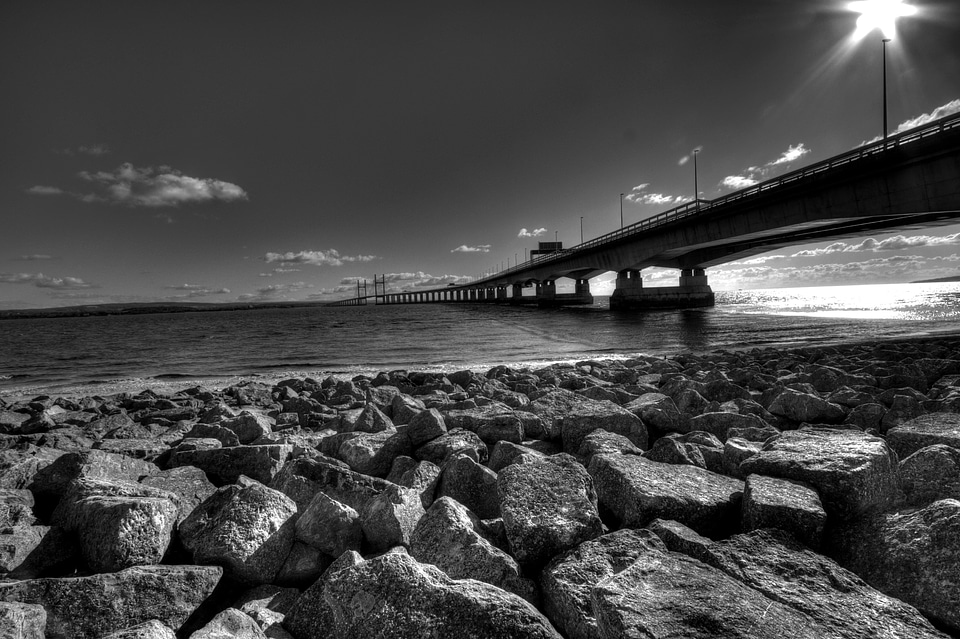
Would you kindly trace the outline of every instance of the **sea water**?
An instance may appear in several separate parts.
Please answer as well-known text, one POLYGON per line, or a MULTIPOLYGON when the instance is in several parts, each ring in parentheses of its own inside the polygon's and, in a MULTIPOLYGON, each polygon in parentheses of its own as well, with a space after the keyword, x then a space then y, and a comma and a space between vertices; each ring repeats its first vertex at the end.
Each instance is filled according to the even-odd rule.
POLYGON ((960 331, 960 283, 800 288, 717 292, 715 308, 627 313, 609 311, 608 299, 599 297, 592 306, 545 309, 478 304, 424 304, 353 307, 321 307, 112 316, 0 320, 0 396, 10 399, 44 394, 77 395, 104 394, 147 387, 170 391, 195 385, 222 386, 245 379, 273 381, 287 377, 346 377, 392 370, 485 370, 495 365, 537 366, 558 362, 762 347, 812 345, 877 340, 960 331))

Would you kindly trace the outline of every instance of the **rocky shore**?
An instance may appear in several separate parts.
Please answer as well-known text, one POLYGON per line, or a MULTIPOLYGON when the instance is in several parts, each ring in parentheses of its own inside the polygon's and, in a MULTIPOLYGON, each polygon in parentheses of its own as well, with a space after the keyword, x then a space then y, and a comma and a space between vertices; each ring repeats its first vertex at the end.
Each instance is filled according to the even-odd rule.
POLYGON ((336 639, 378 637, 486 638, 767 637, 914 638, 960 636, 960 337, 779 351, 771 349, 558 365, 532 370, 498 366, 486 372, 425 373, 397 371, 352 379, 291 379, 269 385, 252 381, 219 390, 193 388, 164 396, 148 390, 111 396, 0 401, 0 637, 336 639))

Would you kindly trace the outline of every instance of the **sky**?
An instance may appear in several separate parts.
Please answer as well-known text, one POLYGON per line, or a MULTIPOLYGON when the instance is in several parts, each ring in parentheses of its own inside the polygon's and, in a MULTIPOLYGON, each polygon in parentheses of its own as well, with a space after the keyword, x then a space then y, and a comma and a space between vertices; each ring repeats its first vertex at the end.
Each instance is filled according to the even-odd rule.
MULTIPOLYGON (((3 0, 0 17, 0 310, 101 303, 329 300, 350 296, 357 280, 384 274, 392 291, 460 283, 520 258, 539 241, 561 240, 567 246, 586 240, 620 227, 620 193, 628 225, 693 197, 692 149, 696 148, 700 198, 709 199, 854 148, 882 134, 881 30, 857 31, 858 14, 845 1, 825 0, 370 1, 332 2, 3 0)), ((960 274, 960 225, 784 249, 707 271, 714 289, 898 282, 960 274)), ((887 52, 890 129, 960 111, 960 4, 955 0, 910 0, 916 14, 900 17, 887 52)), ((678 272, 645 270, 645 281, 675 285, 678 272)), ((612 273, 592 281, 594 294, 610 293, 612 273)))

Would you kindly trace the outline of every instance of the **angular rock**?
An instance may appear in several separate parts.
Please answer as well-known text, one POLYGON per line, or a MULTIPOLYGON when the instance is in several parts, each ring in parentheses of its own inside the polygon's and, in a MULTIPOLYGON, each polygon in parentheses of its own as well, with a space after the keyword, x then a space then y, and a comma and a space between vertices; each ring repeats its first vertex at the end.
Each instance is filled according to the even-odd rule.
POLYGON ((296 598, 282 620, 283 627, 296 639, 313 639, 331 634, 334 621, 331 606, 327 602, 325 589, 331 578, 340 572, 363 563, 364 559, 356 551, 347 551, 335 560, 317 581, 296 598))
POLYGON ((435 409, 431 408, 418 413, 411 418, 407 426, 406 432, 412 448, 417 448, 447 433, 447 428, 443 416, 435 409))
POLYGON ((264 415, 260 413, 248 410, 243 410, 236 417, 224 418, 218 423, 223 427, 232 431, 236 434, 240 444, 248 444, 265 435, 269 435, 273 430, 271 420, 264 415))
POLYGON ((435 497, 449 497, 462 504, 482 520, 500 517, 500 500, 497 489, 497 474, 488 468, 479 464, 467 455, 459 455, 446 463, 440 473, 435 497))
POLYGON ((590 432, 599 429, 625 436, 639 448, 645 450, 648 444, 647 430, 640 418, 636 417, 633 413, 610 402, 600 402, 601 406, 585 409, 575 410, 563 416, 561 426, 561 434, 565 452, 573 454, 578 452, 585 438, 590 432))
POLYGON ((588 470, 593 478, 599 500, 625 527, 641 527, 658 518, 677 520, 702 534, 712 537, 721 536, 738 525, 743 486, 742 481, 713 473, 695 466, 664 464, 631 455, 602 454, 592 457, 588 470))
POLYGON ((295 540, 284 562, 274 579, 275 584, 302 588, 308 586, 316 581, 333 560, 333 558, 310 545, 295 540))
POLYGON ((222 565, 233 579, 246 583, 271 583, 284 563, 294 541, 296 505, 290 498, 255 481, 244 479, 242 484, 222 487, 193 511, 180 525, 180 538, 197 563, 222 565))
POLYGON ((46 624, 47 614, 41 605, 13 602, 0 602, 0 639, 45 639, 46 624))
POLYGON ((597 508, 597 495, 590 476, 574 458, 564 453, 551 457, 537 458, 507 467, 497 476, 497 488, 500 498, 500 508, 511 553, 521 564, 542 565, 558 554, 602 534, 602 525, 597 508))
POLYGON ((478 531, 482 527, 478 518, 460 503, 447 497, 442 497, 434 502, 417 524, 410 541, 410 554, 422 563, 432 564, 443 570, 451 579, 474 579, 496 586, 536 604, 538 599, 535 582, 522 576, 520 568, 514 559, 485 539, 478 531))
POLYGON ((638 398, 625 405, 625 409, 633 413, 647 425, 664 432, 670 432, 678 430, 681 422, 681 414, 676 404, 672 398, 661 393, 645 393, 638 398))
POLYGON ((184 435, 184 441, 191 439, 214 439, 219 441, 225 447, 232 447, 241 445, 239 437, 235 431, 217 424, 209 424, 200 422, 193 425, 190 431, 184 435))
POLYGON ((879 591, 912 605, 929 617, 937 620, 953 632, 960 632, 960 500, 946 499, 934 502, 922 508, 876 514, 835 530, 831 538, 838 561, 879 591))
POLYGON ((734 437, 730 437, 724 444, 723 457, 722 461, 723 467, 723 474, 728 476, 743 479, 745 476, 739 468, 742 462, 760 451, 762 447, 761 443, 734 437))
POLYGON ((696 431, 708 432, 723 441, 728 438, 731 430, 738 429, 762 429, 770 426, 765 421, 756 415, 725 412, 707 412, 696 416, 687 421, 683 432, 696 431))
POLYGON ((263 445, 261 446, 241 446, 211 450, 177 451, 171 454, 169 467, 194 466, 204 471, 211 482, 218 486, 235 483, 243 475, 262 483, 268 484, 292 454, 292 445, 263 445))
POLYGON ((896 456, 883 439, 859 431, 811 428, 795 431, 788 431, 766 442, 761 451, 742 462, 739 469, 746 475, 757 474, 806 482, 816 489, 828 514, 842 518, 852 518, 873 509, 885 506, 895 499, 899 488, 896 456))
MULTIPOLYGON (((706 469, 706 463, 700 450, 695 446, 681 442, 675 438, 667 436, 658 439, 648 451, 642 455, 652 461, 668 464, 690 465, 706 469)), ((608 451, 612 453, 621 451, 608 451)))
POLYGON ((10 489, 0 488, 0 530, 20 526, 29 526, 35 523, 36 519, 33 512, 33 508, 35 501, 31 492, 25 489, 10 489))
POLYGON ((393 484, 383 479, 367 476, 349 469, 344 463, 329 459, 296 458, 287 463, 273 481, 271 487, 290 497, 301 511, 307 508, 316 493, 321 492, 361 513, 369 502, 393 484))
POLYGON ((155 619, 104 635, 101 639, 177 639, 174 631, 167 625, 155 619))
POLYGON ((188 618, 211 593, 222 575, 222 569, 214 566, 140 566, 117 572, 82 577, 37 579, 0 583, 0 601, 13 601, 41 605, 47 612, 46 637, 65 639, 99 637, 155 619, 175 630, 179 629, 188 618))
POLYGON ((886 434, 888 443, 897 453, 901 460, 925 447, 937 444, 943 444, 956 448, 960 448, 960 414, 948 413, 931 413, 908 421, 892 428, 886 434))
POLYGON ((538 397, 530 403, 518 408, 518 412, 524 412, 531 413, 540 418, 544 428, 544 439, 557 440, 561 438, 562 422, 564 417, 571 412, 581 410, 588 413, 592 410, 599 410, 612 405, 608 402, 602 402, 586 398, 568 390, 556 389, 538 397))
POLYGON ((463 410, 452 410, 444 412, 444 420, 449 429, 462 428, 476 433, 485 444, 492 445, 499 441, 507 441, 520 444, 524 438, 523 424, 518 416, 506 406, 501 404, 492 404, 476 408, 463 410))
POLYGON ((813 549, 819 550, 827 517, 817 493, 808 485, 791 480, 768 477, 760 475, 751 475, 746 478, 742 506, 741 529, 746 532, 761 528, 776 528, 791 533, 801 542, 813 549))
POLYGON ((922 506, 941 499, 960 499, 960 449, 941 444, 935 444, 921 449, 902 460, 899 466, 901 483, 906 503, 910 505, 922 506))
POLYGON ((784 417, 794 421, 803 423, 832 424, 840 423, 847 417, 842 407, 822 399, 815 395, 785 388, 767 408, 772 414, 784 417))
POLYGON ((328 578, 324 588, 324 601, 329 606, 332 634, 343 639, 357 639, 375 636, 385 639, 427 636, 438 639, 459 639, 465 637, 483 637, 491 639, 542 638, 559 639, 559 635, 545 618, 530 604, 517 596, 485 583, 471 580, 454 581, 437 568, 418 562, 407 554, 391 553, 339 571, 328 578))
POLYGON ((49 499, 58 500, 72 480, 82 477, 93 479, 118 479, 134 481, 157 472, 158 468, 154 464, 124 456, 95 450, 81 452, 73 452, 62 455, 48 465, 37 471, 28 487, 34 494, 37 499, 49 499))
POLYGON ((662 541, 651 532, 644 530, 623 529, 585 542, 551 560, 543 571, 541 579, 543 591, 543 611, 550 621, 570 639, 600 639, 600 634, 591 604, 591 591, 599 582, 627 568, 651 548, 665 550, 662 541))
POLYGON ((443 435, 436 438, 416 449, 415 457, 421 460, 428 461, 438 466, 442 466, 448 458, 456 454, 465 453, 479 463, 485 463, 488 457, 488 450, 486 445, 477 434, 467 430, 459 429, 454 429, 443 435))
POLYGON ((441 470, 433 463, 426 461, 421 461, 398 477, 394 483, 400 486, 416 490, 420 494, 422 503, 425 509, 429 508, 434 499, 441 470))
POLYGON ((381 432, 369 433, 362 432, 357 436, 345 441, 340 445, 337 456, 351 466, 355 471, 368 475, 378 477, 385 477, 390 471, 394 459, 401 455, 408 455, 411 451, 410 442, 405 433, 399 433, 395 430, 386 430, 381 432))
POLYGON ((146 486, 166 491, 172 494, 179 509, 178 523, 180 523, 191 513, 194 508, 209 497, 216 491, 216 487, 209 481, 203 471, 193 466, 185 466, 158 472, 153 475, 143 478, 140 483, 146 486))
POLYGON ((62 574, 70 569, 75 562, 76 549, 73 535, 65 532, 62 528, 42 526, 19 526, 0 533, 0 578, 27 579, 62 574))
POLYGON ((418 491, 395 485, 390 485, 381 493, 371 499, 360 514, 362 531, 369 547, 375 551, 384 551, 396 546, 408 546, 414 529, 425 511, 418 491))
POLYGON ((189 639, 266 639, 266 636, 254 620, 244 613, 234 608, 228 608, 218 614, 202 628, 191 634, 189 639))
POLYGON ((331 498, 322 492, 318 492, 304 511, 300 515, 295 524, 297 539, 312 546, 333 557, 338 557, 348 550, 360 550, 362 539, 360 515, 356 510, 331 498))
POLYGON ((391 405, 391 414, 393 423, 398 426, 410 423, 414 416, 426 408, 422 401, 408 395, 400 394, 393 398, 391 405))
POLYGON ((490 451, 487 467, 496 473, 512 463, 521 455, 535 453, 534 450, 523 445, 509 442, 498 442, 490 451))

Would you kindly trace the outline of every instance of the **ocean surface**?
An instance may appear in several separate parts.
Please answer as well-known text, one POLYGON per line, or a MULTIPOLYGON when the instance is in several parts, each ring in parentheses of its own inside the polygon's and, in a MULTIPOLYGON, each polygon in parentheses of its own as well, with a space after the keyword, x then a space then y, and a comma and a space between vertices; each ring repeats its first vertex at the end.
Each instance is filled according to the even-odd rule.
POLYGON ((42 394, 75 396, 112 393, 146 387, 167 392, 199 384, 217 388, 245 379, 272 381, 289 377, 347 377, 387 370, 485 370, 497 364, 536 366, 556 362, 760 347, 811 345, 960 332, 960 283, 944 283, 777 289, 717 292, 715 308, 623 314, 609 311, 607 298, 598 298, 593 306, 546 309, 492 305, 446 304, 300 308, 42 319, 0 320, 0 397, 10 400, 42 394))

